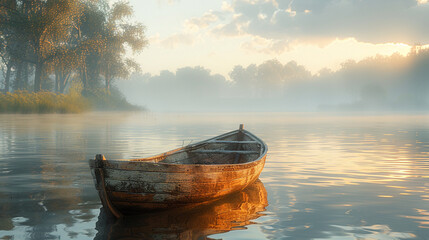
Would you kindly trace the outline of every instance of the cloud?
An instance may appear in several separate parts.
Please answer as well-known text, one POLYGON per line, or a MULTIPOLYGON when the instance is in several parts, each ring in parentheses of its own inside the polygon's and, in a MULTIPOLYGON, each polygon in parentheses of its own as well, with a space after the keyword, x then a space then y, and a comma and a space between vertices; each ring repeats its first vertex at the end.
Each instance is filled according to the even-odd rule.
POLYGON ((252 36, 251 40, 243 42, 241 46, 243 49, 252 52, 258 52, 267 54, 272 55, 279 55, 286 51, 286 50, 290 49, 290 42, 287 40, 273 40, 267 39, 257 36, 252 36))
POLYGON ((232 5, 225 1, 222 2, 221 10, 225 12, 233 12, 233 8, 232 5))
POLYGON ((231 37, 243 35, 246 32, 242 29, 247 28, 248 22, 241 21, 240 16, 241 15, 237 15, 233 16, 231 21, 226 23, 221 23, 217 25, 213 28, 211 32, 215 35, 225 36, 229 36, 231 37))
POLYGON ((210 25, 211 24, 217 21, 222 18, 222 13, 220 12, 208 11, 210 12, 206 12, 202 17, 197 18, 193 18, 185 21, 185 26, 190 29, 197 30, 209 27, 210 25))
POLYGON ((148 42, 150 45, 155 44, 157 44, 161 42, 160 35, 161 34, 157 33, 148 37, 148 42))
POLYGON ((182 33, 177 33, 179 34, 175 34, 161 41, 160 40, 161 45, 167 48, 174 48, 178 46, 179 45, 192 45, 195 41, 195 37, 190 34, 182 33))
POLYGON ((429 5, 427 1, 407 0, 351 0, 347 1, 337 0, 301 0, 297 1, 291 0, 276 1, 256 0, 251 1, 245 0, 235 0, 231 5, 233 16, 228 23, 219 24, 216 30, 218 34, 232 35, 237 34, 248 34, 270 39, 293 40, 298 39, 313 40, 330 38, 331 39, 352 37, 364 42, 376 43, 397 42, 412 44, 419 43, 426 43, 429 36, 426 24, 429 20, 429 5))
POLYGON ((176 2, 180 2, 180 0, 157 0, 158 4, 166 4, 164 3, 172 4, 176 2))

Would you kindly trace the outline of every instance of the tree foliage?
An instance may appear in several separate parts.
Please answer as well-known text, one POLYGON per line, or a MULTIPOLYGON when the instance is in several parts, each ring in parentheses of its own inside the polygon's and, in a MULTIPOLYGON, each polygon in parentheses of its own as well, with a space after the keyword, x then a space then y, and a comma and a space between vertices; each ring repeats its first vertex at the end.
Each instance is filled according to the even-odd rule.
POLYGON ((82 93, 89 95, 103 87, 105 94, 110 94, 112 80, 120 78, 128 78, 133 71, 138 71, 140 67, 133 59, 127 57, 132 52, 139 52, 146 46, 147 42, 144 33, 145 29, 142 24, 131 22, 133 11, 132 7, 126 2, 121 1, 111 4, 106 0, 0 0, 0 63, 3 74, 3 89, 5 93, 19 90, 46 91, 55 91, 59 93, 64 93, 70 85, 72 80, 81 82, 83 87, 82 93))

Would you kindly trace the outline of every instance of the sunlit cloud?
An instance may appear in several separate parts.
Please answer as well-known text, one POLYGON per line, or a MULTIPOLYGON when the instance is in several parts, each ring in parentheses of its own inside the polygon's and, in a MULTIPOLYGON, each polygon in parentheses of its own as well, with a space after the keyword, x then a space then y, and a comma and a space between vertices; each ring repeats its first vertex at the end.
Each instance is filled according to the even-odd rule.
POLYGON ((222 14, 221 12, 217 12, 209 11, 210 12, 206 12, 202 17, 193 18, 185 21, 185 26, 189 29, 194 30, 198 30, 206 28, 211 24, 219 20, 222 14))
POLYGON ((160 42, 161 45, 167 48, 174 48, 180 45, 192 45, 195 41, 195 36, 194 36, 190 34, 178 33, 180 34, 175 34, 161 41, 160 42))
POLYGON ((258 18, 261 20, 263 20, 267 18, 267 15, 260 13, 259 15, 258 13, 258 18))
POLYGON ((249 22, 239 22, 238 17, 239 19, 239 15, 238 15, 234 17, 235 20, 225 24, 218 24, 212 31, 213 34, 218 37, 231 37, 243 35, 244 33, 243 29, 247 27, 248 23, 249 22))
POLYGON ((241 47, 245 50, 251 52, 256 52, 263 53, 269 55, 273 54, 276 55, 281 54, 289 49, 290 43, 289 41, 285 40, 275 40, 267 39, 257 36, 253 36, 252 35, 251 40, 243 42, 242 46, 241 47))
POLYGON ((294 12, 290 6, 289 8, 285 9, 285 12, 289 14, 291 18, 292 17, 295 17, 297 13, 295 10, 294 12))
POLYGON ((240 15, 240 19, 234 19, 230 24, 240 24, 244 21, 248 23, 247 27, 242 29, 247 33, 267 38, 283 39, 320 38, 329 38, 333 39, 353 37, 360 41, 373 43, 398 42, 412 44, 423 41, 429 37, 424 23, 429 19, 429 7, 425 5, 427 0, 416 1, 412 0, 405 1, 399 0, 367 1, 286 1, 277 2, 271 1, 247 1, 237 0, 232 3, 233 12, 240 15))
MULTIPOLYGON (((324 1, 304 0, 296 1, 254 0, 250 1, 240 0, 210 2, 210 7, 204 8, 199 5, 199 11, 189 11, 189 15, 183 16, 172 25, 147 27, 160 34, 152 33, 149 38, 150 46, 140 57, 141 63, 154 74, 163 69, 174 70, 181 67, 200 65, 226 76, 233 67, 238 64, 245 66, 254 63, 259 64, 274 58, 283 63, 294 61, 316 74, 323 69, 337 71, 346 60, 359 61, 367 57, 378 55, 388 56, 397 52, 405 56, 414 45, 425 45, 429 35, 424 25, 425 19, 429 17, 429 5, 424 1, 411 0, 349 1, 324 1), (163 56, 163 59, 154 60, 154 56, 163 56)), ((192 2, 177 2, 174 8, 166 6, 159 9, 160 13, 171 14, 177 8, 189 8, 192 2)))
POLYGON ((153 35, 148 37, 148 40, 149 44, 159 44, 161 40, 160 38, 160 34, 158 33, 157 33, 153 35))
POLYGON ((225 12, 232 12, 234 11, 232 5, 225 1, 222 2, 221 10, 225 12))
POLYGON ((180 2, 180 0, 157 0, 158 4, 167 4, 165 3, 169 4, 172 4, 176 2, 180 2))

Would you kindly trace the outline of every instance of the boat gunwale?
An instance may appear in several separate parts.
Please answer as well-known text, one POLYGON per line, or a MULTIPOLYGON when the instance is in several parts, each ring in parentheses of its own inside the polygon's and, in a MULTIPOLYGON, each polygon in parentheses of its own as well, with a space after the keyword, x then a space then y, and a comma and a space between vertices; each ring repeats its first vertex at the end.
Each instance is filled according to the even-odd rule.
POLYGON ((233 166, 243 166, 255 164, 266 156, 268 149, 267 144, 258 137, 248 131, 243 129, 244 130, 236 130, 225 133, 202 141, 172 150, 159 154, 145 158, 126 159, 110 160, 103 160, 103 162, 108 162, 114 164, 138 163, 142 165, 147 164, 161 165, 166 167, 171 166, 185 166, 190 168, 195 167, 204 167, 219 168, 233 166), (199 144, 200 145, 207 143, 216 139, 224 137, 240 132, 243 132, 261 144, 264 149, 263 150, 256 159, 248 162, 242 163, 218 164, 179 164, 175 163, 155 162, 147 162, 149 161, 167 157, 167 156, 183 151, 188 151, 193 148, 197 148, 199 144))

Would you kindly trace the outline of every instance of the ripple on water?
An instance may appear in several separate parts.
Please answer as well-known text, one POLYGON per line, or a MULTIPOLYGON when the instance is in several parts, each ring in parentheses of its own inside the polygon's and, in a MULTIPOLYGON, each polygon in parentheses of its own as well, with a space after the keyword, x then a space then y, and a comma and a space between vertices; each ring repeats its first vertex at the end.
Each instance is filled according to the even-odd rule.
MULTIPOLYGON (((126 225, 107 225, 100 220, 100 203, 90 175, 87 160, 99 152, 116 159, 149 156, 223 133, 236 128, 239 122, 245 123, 245 127, 266 141, 270 149, 265 168, 260 177, 266 189, 265 197, 268 205, 256 205, 233 202, 216 205, 200 214, 192 213, 192 219, 172 214, 156 216, 160 223, 173 223, 171 228, 159 225, 157 229, 177 230, 181 226, 180 234, 189 234, 203 224, 205 230, 216 227, 217 209, 221 209, 231 227, 212 238, 235 239, 280 239, 288 237, 292 239, 425 239, 429 234, 429 116, 321 116, 314 114, 148 114, 133 114, 98 113, 78 115, 0 115, 0 238, 26 239, 30 236, 48 239, 92 239, 103 230, 109 229, 136 238, 153 233, 152 228, 138 222, 126 225), (228 211, 240 215, 240 221, 228 211), (252 218, 245 218, 249 212, 252 218)), ((243 194, 238 198, 245 203, 256 198, 243 194)), ((152 224, 151 219, 139 219, 152 224)))

